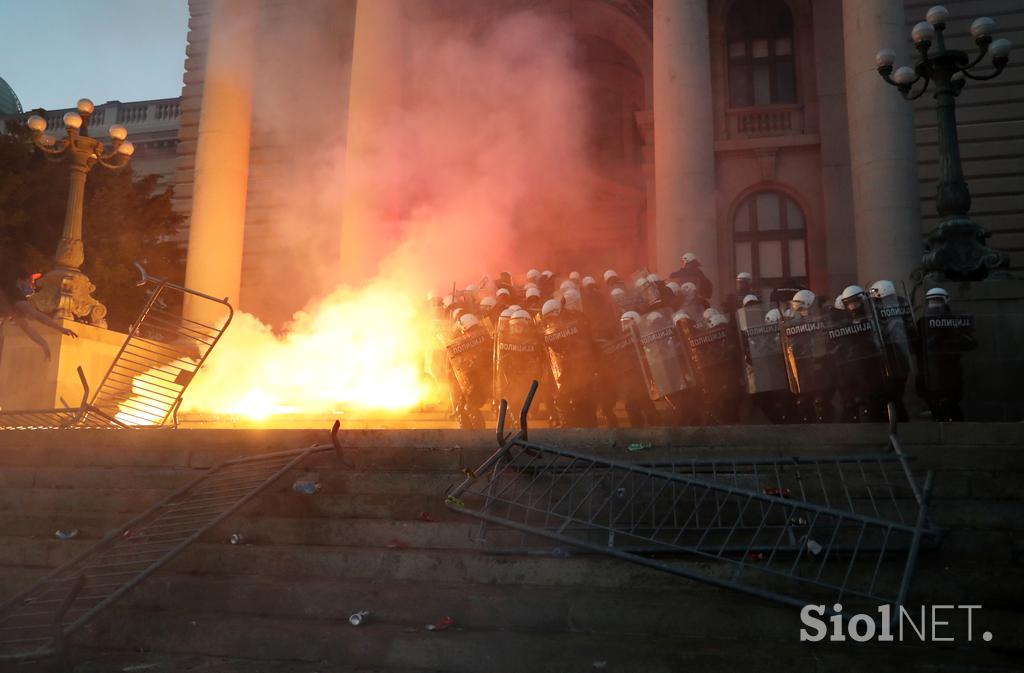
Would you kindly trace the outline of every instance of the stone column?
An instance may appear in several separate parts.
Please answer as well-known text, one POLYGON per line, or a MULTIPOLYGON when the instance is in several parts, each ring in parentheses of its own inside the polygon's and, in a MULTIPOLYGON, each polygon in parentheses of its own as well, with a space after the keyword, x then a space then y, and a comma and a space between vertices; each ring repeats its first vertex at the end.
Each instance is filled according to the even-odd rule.
MULTIPOLYGON (((217 0, 213 10, 200 116, 194 174, 194 190, 189 237, 185 286, 218 297, 226 297, 237 306, 240 292, 252 118, 252 93, 259 4, 251 0, 217 0)), ((205 315, 203 302, 190 302, 186 296, 185 316, 206 323, 217 320, 221 313, 218 309, 205 315)))
POLYGON ((356 13, 347 126, 343 213, 341 241, 341 277, 346 282, 355 284, 375 274, 381 260, 390 250, 390 243, 394 242, 387 223, 380 220, 384 208, 381 200, 395 195, 380 194, 374 187, 374 162, 381 162, 381 152, 387 130, 402 102, 402 83, 405 75, 408 46, 405 33, 404 0, 358 0, 356 13))
POLYGON ((665 275, 679 267, 679 258, 684 252, 693 251, 701 261, 709 278, 717 280, 718 257, 715 197, 715 167, 708 15, 706 0, 654 0, 653 93, 655 155, 656 223, 653 246, 657 256, 653 260, 659 273, 665 275))
POLYGON ((905 24, 903 3, 898 0, 843 0, 843 29, 845 72, 858 276, 860 283, 867 284, 883 278, 907 282, 912 270, 920 264, 922 252, 921 213, 912 107, 891 87, 882 81, 876 71, 875 55, 881 47, 897 50, 897 64, 911 64, 907 52, 908 30, 905 24))

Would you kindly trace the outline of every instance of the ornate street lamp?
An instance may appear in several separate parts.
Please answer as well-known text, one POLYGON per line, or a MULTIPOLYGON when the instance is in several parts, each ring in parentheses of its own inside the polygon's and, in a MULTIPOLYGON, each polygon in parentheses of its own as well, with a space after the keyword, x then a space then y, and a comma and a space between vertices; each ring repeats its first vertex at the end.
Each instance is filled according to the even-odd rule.
POLYGON ((996 78, 1007 65, 1011 44, 1009 40, 992 38, 995 21, 987 17, 977 18, 970 28, 979 52, 972 60, 966 52, 946 48, 944 34, 949 13, 944 7, 936 6, 927 11, 926 20, 915 25, 911 34, 920 58, 915 67, 903 66, 894 69, 895 53, 890 49, 881 49, 876 56, 877 70, 884 80, 898 89, 905 99, 914 100, 922 96, 933 82, 938 121, 939 177, 936 206, 940 219, 938 227, 929 234, 927 251, 922 260, 922 272, 935 279, 968 280, 1008 277, 1009 256, 1004 253, 992 250, 984 243, 990 234, 969 217, 971 198, 963 173, 955 112, 955 101, 969 79, 981 81, 996 78), (995 69, 985 74, 976 74, 974 70, 988 54, 995 69))
POLYGON ((42 116, 34 115, 26 122, 33 135, 33 143, 53 161, 69 160, 71 177, 63 231, 55 256, 56 267, 47 273, 39 282, 39 289, 30 299, 40 311, 61 319, 85 321, 100 327, 106 327, 107 309, 91 295, 96 289, 80 268, 84 260, 82 224, 86 176, 96 163, 115 171, 127 165, 134 150, 133 143, 126 141, 127 131, 124 126, 115 124, 109 128, 110 151, 106 153, 104 143, 88 135, 88 121, 94 109, 93 103, 88 99, 80 99, 77 104, 77 111, 66 112, 63 118, 68 137, 57 141, 54 137, 44 134, 48 124, 42 116))

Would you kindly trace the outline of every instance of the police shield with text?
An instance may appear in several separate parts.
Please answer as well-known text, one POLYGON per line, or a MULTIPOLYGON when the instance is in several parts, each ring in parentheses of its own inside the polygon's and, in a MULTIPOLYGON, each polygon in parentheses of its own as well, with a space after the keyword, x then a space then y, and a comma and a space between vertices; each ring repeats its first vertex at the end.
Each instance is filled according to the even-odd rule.
POLYGON ((555 387, 555 404, 563 424, 568 426, 589 427, 596 425, 596 413, 593 395, 594 363, 594 347, 584 315, 578 311, 563 310, 558 300, 548 300, 542 308, 543 330, 543 341, 555 387))
POLYGON ((545 367, 543 344, 530 315, 525 309, 513 310, 510 315, 499 323, 496 347, 496 371, 495 375, 496 393, 495 398, 507 400, 510 408, 517 409, 521 407, 533 380, 542 381, 545 367))
POLYGON ((885 401, 894 403, 898 421, 909 421, 903 400, 906 383, 912 372, 912 365, 917 348, 917 336, 911 304, 902 292, 898 292, 893 281, 881 280, 872 284, 869 290, 872 308, 876 317, 884 349, 884 360, 886 379, 885 401))
POLYGON ((452 372, 461 394, 455 409, 462 428, 484 428, 484 419, 479 408, 491 400, 492 352, 492 338, 474 314, 465 314, 459 317, 458 327, 447 345, 447 353, 452 372))
POLYGON ((696 378, 704 395, 705 422, 709 424, 736 422, 743 390, 740 349, 737 332, 725 316, 716 310, 708 308, 700 322, 682 321, 683 331, 696 378))
POLYGON ((794 411, 782 346, 778 309, 771 308, 767 309, 758 303, 750 303, 736 311, 737 327, 739 331, 747 393, 752 396, 753 404, 774 423, 783 423, 793 419, 794 411))
POLYGON ((948 294, 943 288, 932 288, 926 292, 926 308, 918 324, 921 347, 918 354, 917 392, 927 403, 934 421, 960 421, 965 420, 960 405, 964 392, 964 384, 961 366, 961 355, 974 349, 977 345, 972 334, 974 321, 971 315, 953 314, 948 304, 948 294))
POLYGON ((827 422, 831 420, 831 401, 835 391, 835 373, 830 360, 828 333, 831 323, 816 304, 814 294, 807 290, 800 290, 793 295, 789 312, 782 326, 781 335, 791 391, 797 397, 798 411, 804 422, 827 422))
POLYGON ((885 419, 885 404, 887 396, 883 345, 878 323, 871 314, 870 300, 860 286, 854 285, 846 288, 841 295, 846 315, 838 313, 828 333, 830 351, 836 366, 839 391, 843 402, 843 420, 852 422, 881 421, 885 419))
POLYGON ((666 399, 677 412, 682 413, 689 411, 688 397, 695 392, 694 380, 683 341, 668 308, 663 307, 648 312, 637 321, 622 324, 625 328, 634 330, 638 355, 642 365, 649 396, 651 400, 666 399))

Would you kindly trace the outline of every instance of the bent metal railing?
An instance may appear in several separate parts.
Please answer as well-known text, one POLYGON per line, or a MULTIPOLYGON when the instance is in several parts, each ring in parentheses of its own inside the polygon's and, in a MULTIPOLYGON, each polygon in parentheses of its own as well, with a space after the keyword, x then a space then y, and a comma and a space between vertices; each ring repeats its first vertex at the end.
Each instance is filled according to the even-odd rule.
POLYGON ((65 640, 96 616, 176 557, 205 533, 223 522, 315 453, 334 451, 342 465, 347 465, 338 438, 340 423, 336 422, 331 432, 332 444, 317 444, 307 448, 229 460, 214 467, 177 492, 110 532, 94 545, 0 605, 0 662, 22 662, 63 656, 65 640))
POLYGON ((78 369, 84 392, 82 403, 78 409, 0 410, 0 429, 36 429, 161 427, 170 422, 176 426, 176 414, 186 390, 197 372, 204 364, 233 318, 233 309, 229 302, 149 275, 141 265, 135 264, 140 273, 139 287, 148 285, 149 298, 135 321, 91 400, 85 374, 78 369), (219 307, 219 317, 213 324, 185 316, 181 311, 186 295, 196 301, 219 307))
POLYGON ((938 539, 939 531, 926 520, 933 474, 927 473, 922 489, 906 481, 908 457, 898 453, 823 459, 711 460, 643 464, 618 461, 530 442, 525 421, 531 395, 521 411, 521 430, 512 436, 503 434, 506 405, 502 404, 497 433, 500 448, 447 494, 446 506, 504 530, 527 534, 522 539, 554 541, 558 546, 603 554, 680 576, 798 607, 809 603, 877 608, 878 603, 904 604, 920 548, 938 539))

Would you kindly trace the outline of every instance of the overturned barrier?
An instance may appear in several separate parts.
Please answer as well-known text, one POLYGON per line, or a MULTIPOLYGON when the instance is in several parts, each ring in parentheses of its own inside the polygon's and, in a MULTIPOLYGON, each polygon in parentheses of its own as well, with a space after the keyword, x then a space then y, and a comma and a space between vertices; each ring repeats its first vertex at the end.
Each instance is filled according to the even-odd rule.
POLYGON ((898 450, 888 453, 819 459, 704 460, 646 464, 614 461, 529 441, 526 420, 532 393, 522 408, 519 433, 503 435, 506 405, 502 403, 498 434, 499 449, 448 494, 446 506, 482 521, 499 548, 510 549, 510 531, 519 533, 518 548, 537 552, 543 540, 556 543, 556 554, 571 548, 600 553, 698 581, 798 607, 808 604, 843 605, 836 613, 881 604, 904 605, 921 547, 937 542, 940 531, 926 519, 933 474, 927 473, 922 486, 915 482, 908 457, 898 450))

